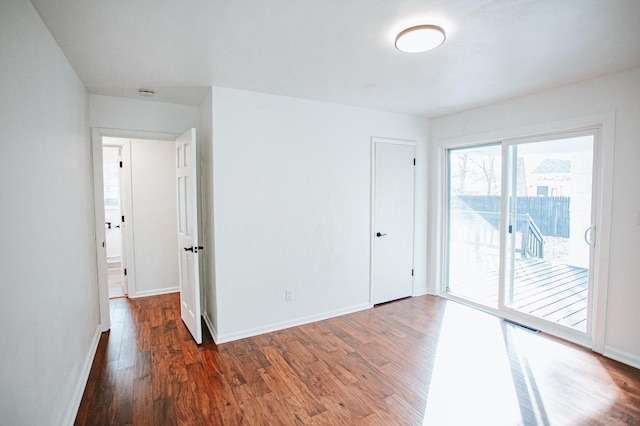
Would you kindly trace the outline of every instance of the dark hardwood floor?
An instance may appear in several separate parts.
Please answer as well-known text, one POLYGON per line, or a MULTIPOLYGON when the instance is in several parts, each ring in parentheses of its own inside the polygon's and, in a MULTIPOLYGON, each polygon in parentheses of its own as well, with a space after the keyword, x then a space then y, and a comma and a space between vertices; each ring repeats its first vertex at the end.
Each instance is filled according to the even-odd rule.
POLYGON ((111 299, 112 329, 101 338, 75 424, 194 425, 349 425, 353 424, 400 425, 601 425, 640 424, 640 370, 613 361, 576 346, 541 334, 533 334, 491 316, 431 295, 406 299, 349 315, 216 346, 206 332, 203 345, 195 345, 180 319, 178 293, 140 299, 111 299))

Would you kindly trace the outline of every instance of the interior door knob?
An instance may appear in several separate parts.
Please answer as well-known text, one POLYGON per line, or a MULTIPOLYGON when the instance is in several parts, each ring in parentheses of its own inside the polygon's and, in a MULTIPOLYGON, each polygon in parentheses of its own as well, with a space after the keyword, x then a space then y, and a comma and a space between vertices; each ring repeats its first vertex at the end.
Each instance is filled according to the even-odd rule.
POLYGON ((379 232, 377 232, 376 235, 376 237, 380 237, 388 235, 387 234, 379 232))

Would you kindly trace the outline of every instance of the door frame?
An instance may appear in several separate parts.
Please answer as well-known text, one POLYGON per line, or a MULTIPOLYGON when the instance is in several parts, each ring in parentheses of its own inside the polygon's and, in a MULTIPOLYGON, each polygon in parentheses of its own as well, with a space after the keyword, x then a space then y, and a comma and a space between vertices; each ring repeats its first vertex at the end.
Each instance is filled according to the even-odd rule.
POLYGON ((94 210, 96 249, 97 277, 99 301, 99 307, 100 330, 104 332, 110 330, 110 319, 106 251, 106 236, 104 227, 105 217, 104 213, 103 170, 103 156, 102 152, 103 142, 103 137, 110 137, 126 139, 141 139, 162 140, 173 141, 180 135, 173 133, 155 132, 93 127, 91 129, 92 159, 94 188, 93 192, 94 200, 94 210))
MULTIPOLYGON (((370 169, 371 173, 370 178, 370 231, 369 238, 370 242, 369 279, 369 306, 374 307, 373 294, 375 263, 375 240, 374 236, 375 232, 375 190, 376 162, 376 151, 375 149, 376 143, 385 143, 390 144, 412 146, 414 149, 414 155, 417 155, 415 151, 417 148, 417 141, 382 137, 371 137, 370 144, 370 152, 371 164, 370 169)), ((413 220, 412 225, 413 233, 412 256, 412 263, 415 271, 415 254, 416 248, 415 227, 416 217, 415 219, 416 209, 416 174, 414 169, 413 177, 414 181, 413 220)), ((412 296, 415 296, 415 278, 412 283, 412 296)))
POLYGON ((495 315, 504 316, 493 309, 450 295, 445 290, 446 282, 447 190, 447 170, 446 161, 448 149, 469 147, 509 140, 548 136, 560 133, 597 129, 597 135, 594 142, 593 195, 592 204, 595 210, 596 244, 594 251, 593 273, 592 321, 587 338, 541 326, 542 331, 590 348, 599 353, 603 353, 605 349, 605 332, 606 328, 612 200, 615 129, 615 111, 513 128, 502 129, 483 133, 432 141, 430 199, 434 214, 429 218, 430 244, 428 249, 431 254, 429 259, 431 291, 440 296, 457 301, 495 315))
MULTIPOLYGON (((597 208, 598 187, 596 183, 598 179, 597 163, 598 159, 597 153, 599 144, 601 139, 600 128, 594 127, 589 127, 581 130, 568 131, 545 135, 521 138, 506 139, 501 142, 503 165, 503 190, 503 200, 501 210, 501 218, 507 218, 501 224, 501 242, 505 242, 508 235, 509 223, 513 223, 508 217, 512 214, 508 200, 515 195, 509 193, 510 185, 505 184, 509 179, 516 181, 516 171, 510 149, 515 146, 575 138, 593 136, 592 150, 591 185, 590 228, 597 224, 599 212, 597 208)), ((514 318, 537 324, 548 324, 550 330, 556 330, 558 326, 545 320, 519 311, 506 305, 504 291, 513 291, 513 268, 507 262, 513 262, 514 252, 509 253, 501 248, 501 282, 498 301, 498 308, 514 318), (511 271, 510 278, 506 273, 507 269, 511 271)), ((592 326, 595 303, 595 289, 597 285, 594 274, 596 261, 595 254, 595 249, 598 245, 597 240, 594 246, 589 247, 589 269, 588 288, 587 323, 585 333, 576 331, 578 339, 586 336, 589 341, 593 332, 592 326)), ((515 239, 515 231, 510 237, 515 239)))

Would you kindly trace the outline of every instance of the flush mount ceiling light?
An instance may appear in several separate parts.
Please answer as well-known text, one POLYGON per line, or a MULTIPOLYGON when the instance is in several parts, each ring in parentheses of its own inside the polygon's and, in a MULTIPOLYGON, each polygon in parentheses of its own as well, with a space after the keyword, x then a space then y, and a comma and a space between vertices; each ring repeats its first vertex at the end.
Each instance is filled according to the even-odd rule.
POLYGON ((414 53, 425 52, 434 49, 442 44, 445 40, 446 36, 443 28, 435 25, 419 25, 405 29, 398 34, 395 41, 395 45, 398 50, 408 53, 414 53))

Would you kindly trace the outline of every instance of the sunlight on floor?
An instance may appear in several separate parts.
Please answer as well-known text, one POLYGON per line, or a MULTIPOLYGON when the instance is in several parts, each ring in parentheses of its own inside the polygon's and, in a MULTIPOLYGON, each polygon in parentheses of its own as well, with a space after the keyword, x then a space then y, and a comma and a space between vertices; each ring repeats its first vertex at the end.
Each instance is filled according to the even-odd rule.
POLYGON ((579 424, 612 405, 618 396, 616 388, 612 386, 609 396, 593 405, 593 399, 580 396, 588 394, 589 390, 578 385, 569 378, 576 373, 576 363, 578 368, 589 362, 589 375, 595 380, 610 382, 606 372, 590 354, 557 343, 540 335, 532 334, 492 316, 477 312, 455 303, 448 303, 443 319, 436 359, 427 398, 423 425, 454 425, 473 424, 508 425, 531 424, 579 424), (548 371, 558 371, 558 363, 566 364, 567 378, 549 375, 548 371), (545 404, 553 404, 556 409, 548 412, 563 412, 562 418, 549 418, 545 404), (548 368, 553 362, 555 369, 548 368))
POLYGON ((498 319, 477 313, 453 303, 449 303, 444 314, 433 374, 429 390, 424 418, 424 424, 460 425, 465 424, 517 424, 520 420, 517 397, 512 384, 508 359, 504 351, 497 353, 492 349, 488 351, 482 348, 504 347, 498 319), (491 328, 497 330, 488 341, 477 336, 487 336, 486 332, 478 333, 473 331, 478 328, 491 328))

